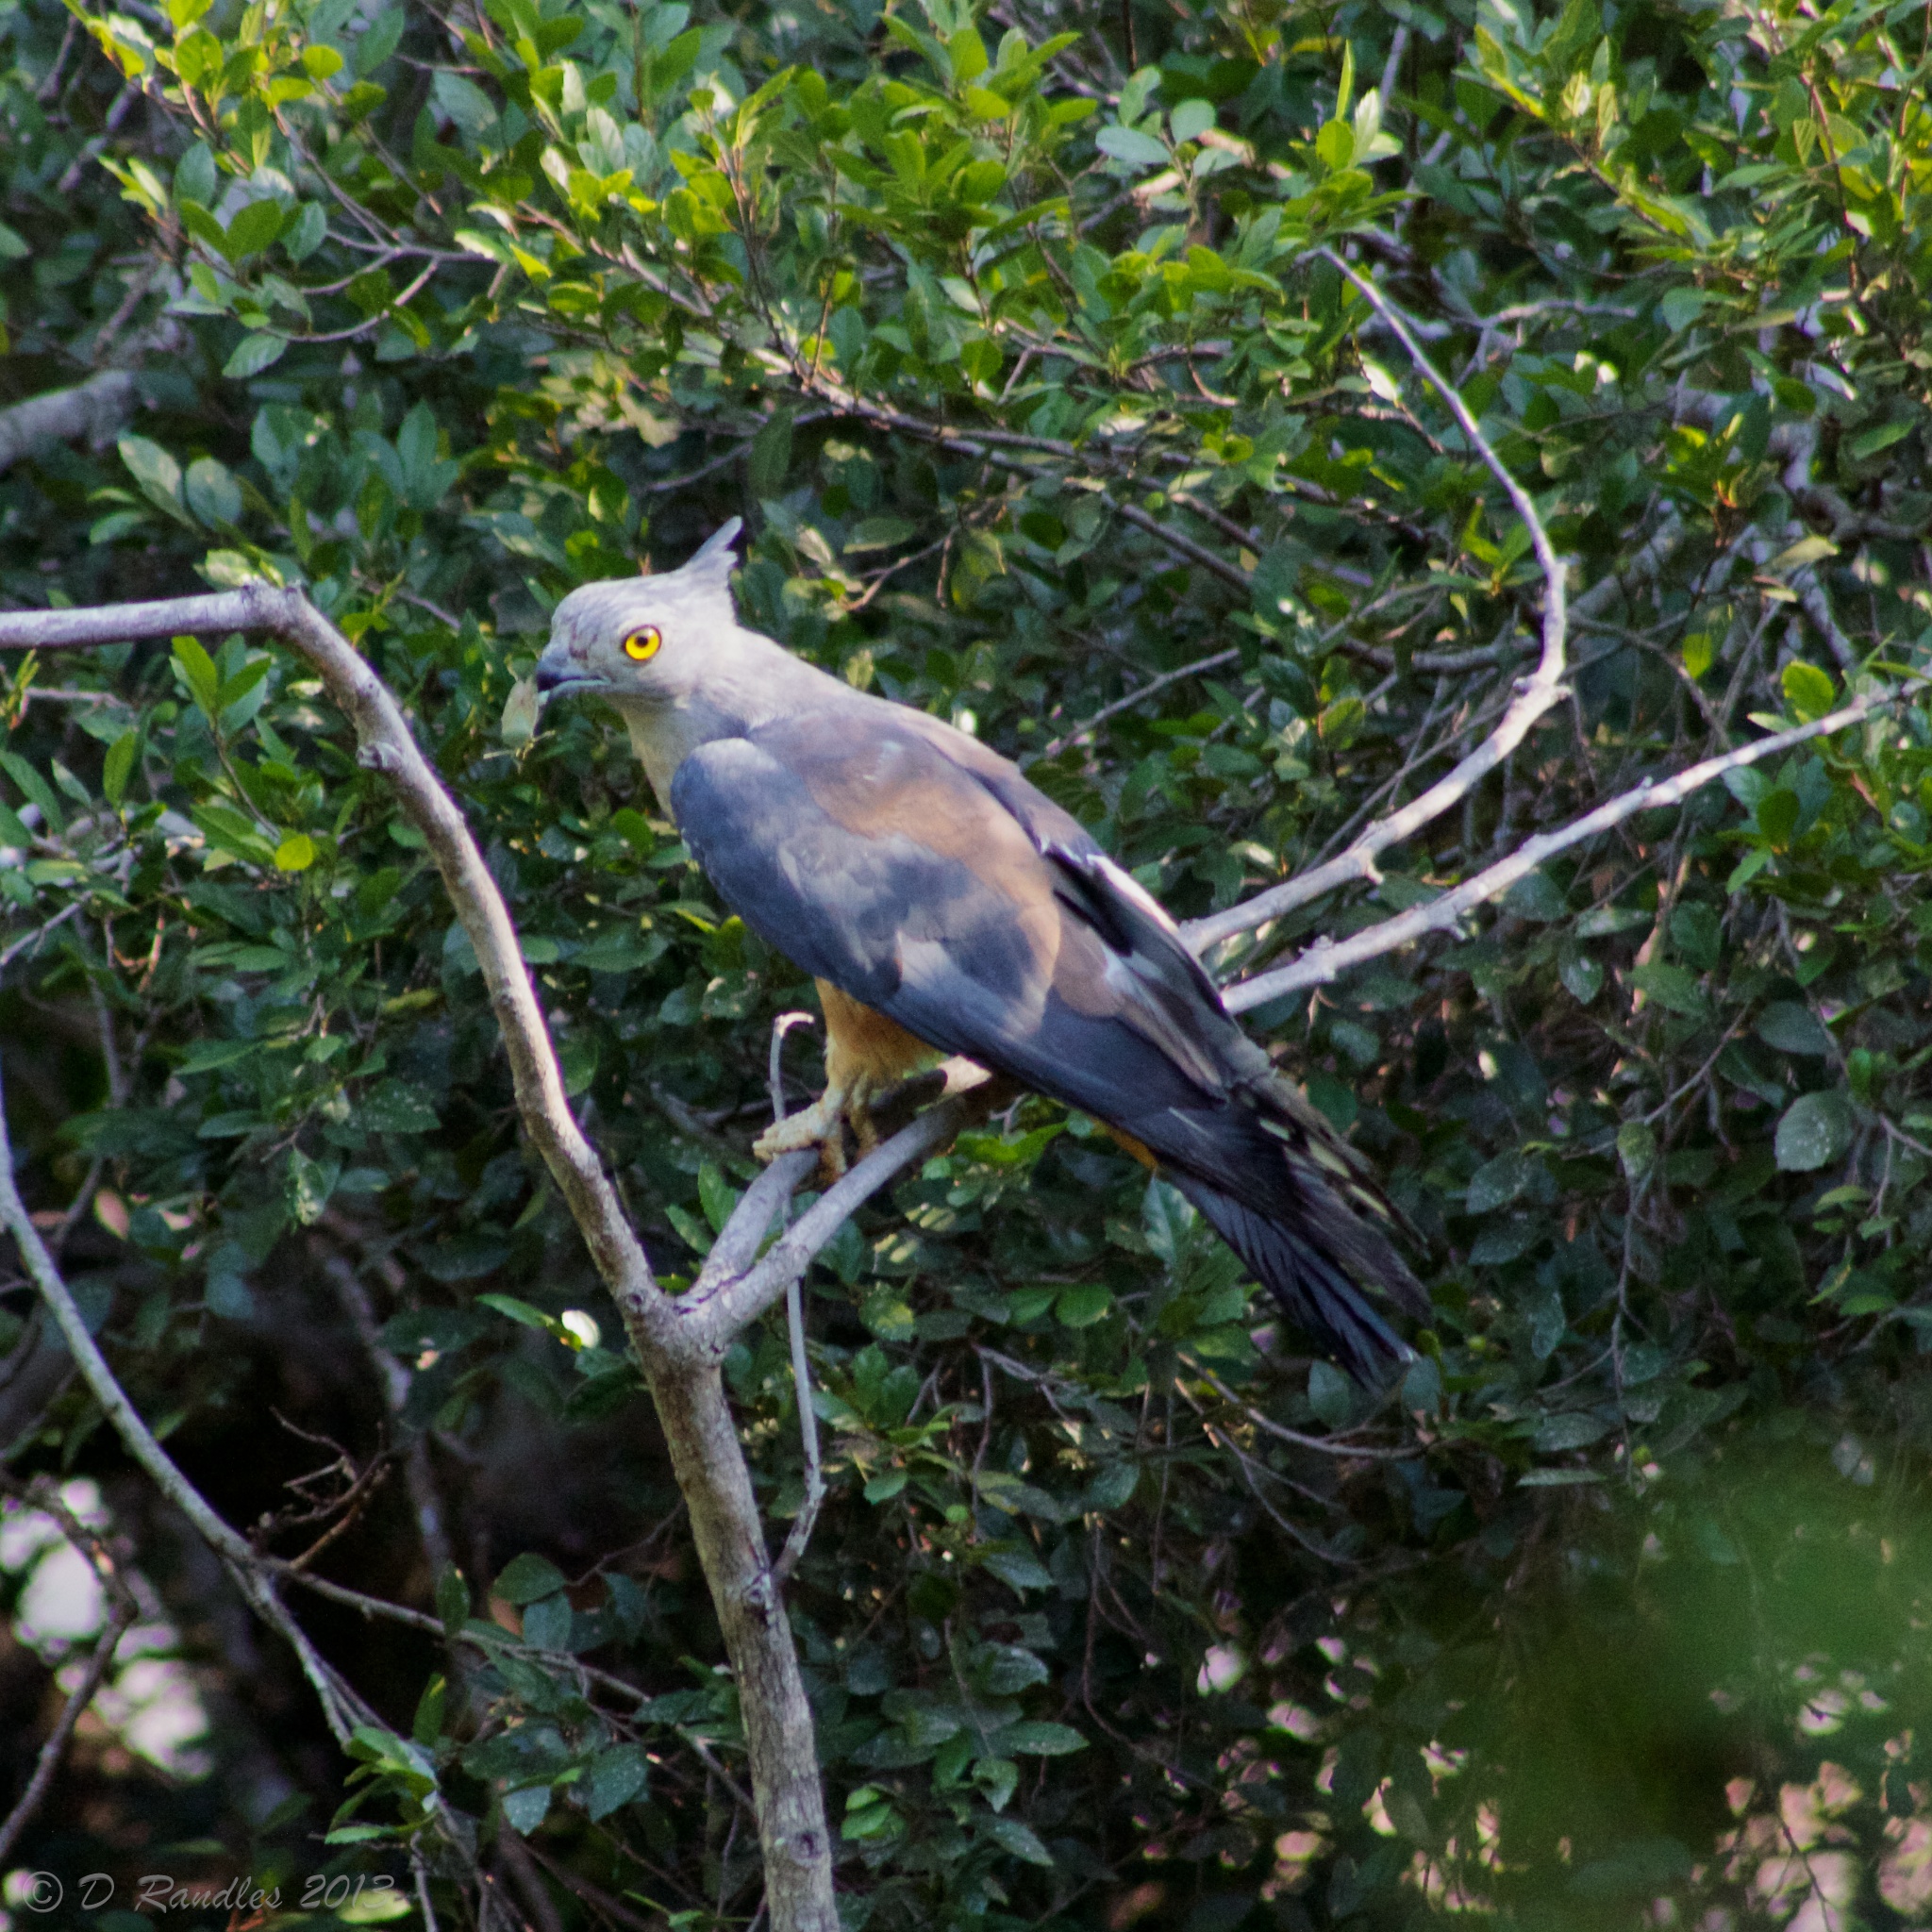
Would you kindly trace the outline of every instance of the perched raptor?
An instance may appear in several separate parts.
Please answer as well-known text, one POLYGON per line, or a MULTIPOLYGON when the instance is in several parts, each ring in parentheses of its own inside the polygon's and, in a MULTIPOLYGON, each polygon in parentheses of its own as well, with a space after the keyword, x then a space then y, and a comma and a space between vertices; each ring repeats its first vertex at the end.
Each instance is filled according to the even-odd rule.
POLYGON ((1361 1162, 1238 1027, 1167 914, 1075 821, 975 738, 909 708, 859 692, 738 624, 728 584, 736 519, 675 572, 583 586, 560 602, 535 676, 540 693, 594 692, 620 712, 655 791, 725 902, 760 936, 816 977, 825 1017, 827 1086, 820 1102, 762 1138, 760 1155, 821 1143, 839 1159, 844 1123, 870 1144, 869 1097, 943 1055, 961 1055, 1092 1115, 1174 1181, 1317 1343, 1365 1380, 1409 1353, 1387 1319, 1390 1305, 1422 1319, 1428 1302, 1385 1233, 1391 1215, 1361 1162))

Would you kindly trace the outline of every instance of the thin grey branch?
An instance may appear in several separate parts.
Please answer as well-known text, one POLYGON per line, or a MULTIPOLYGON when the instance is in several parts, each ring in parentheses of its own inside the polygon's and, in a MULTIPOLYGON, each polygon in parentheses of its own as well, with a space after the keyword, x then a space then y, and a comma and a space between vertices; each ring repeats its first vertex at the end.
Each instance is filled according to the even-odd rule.
MULTIPOLYGON (((899 1173, 934 1154, 1011 1095, 1009 1089, 969 1062, 948 1061, 948 1094, 856 1164, 807 1211, 756 1264, 737 1274, 718 1265, 720 1253, 746 1215, 758 1189, 748 1190, 694 1287, 676 1304, 683 1325, 683 1344, 697 1358, 721 1362, 738 1332, 774 1304, 850 1216, 899 1173)), ((754 1253, 777 1208, 774 1198, 748 1246, 754 1253)), ((745 1236, 739 1234, 733 1252, 745 1253, 745 1236)))
POLYGON ((0 1225, 14 1237, 25 1271, 61 1332, 76 1366, 125 1449, 225 1563, 246 1602, 292 1646, 339 1742, 346 1742, 356 1724, 367 1718, 278 1599, 250 1545, 210 1507, 163 1449, 112 1374, 17 1190, 4 1108, 4 1094, 0 1094, 0 1225))
POLYGON ((1240 647, 1231 647, 1156 676, 1125 695, 1101 708, 1081 724, 1052 740, 1027 761, 1054 757, 1058 752, 1091 736, 1103 724, 1176 682, 1239 662, 1240 647))
POLYGON ((138 1604, 101 1538, 91 1532, 65 1506, 52 1483, 42 1480, 25 1490, 8 1481, 4 1487, 22 1502, 55 1518, 70 1544, 90 1562, 112 1607, 79 1681, 75 1685, 41 1749, 25 1788, 0 1825, 0 1864, 8 1858, 23 1831, 40 1807, 76 1726, 112 1665, 119 1642, 139 1614, 138 1604))
MULTIPOLYGON (((786 1288, 787 1317, 795 1400, 799 1417, 804 1476, 800 1508, 774 1568, 774 1582, 781 1588, 803 1557, 827 1490, 823 1473, 807 1342, 801 1279, 793 1279, 786 1288)), ((769 1089, 774 1126, 785 1119, 782 1047, 786 1034, 795 1026, 811 1024, 812 1015, 802 1010, 780 1013, 773 1023, 769 1059, 769 1089)))
POLYGON ((1286 994, 1330 982, 1342 972, 1416 941, 1430 933, 1457 930, 1469 911, 1498 897, 1555 855, 1590 840, 1636 814, 1675 805, 1730 771, 1754 765, 1797 745, 1855 725, 1925 687, 1926 679, 1914 679, 1904 688, 1868 694, 1826 716, 1775 734, 1687 768, 1668 778, 1648 779, 1556 831, 1532 837, 1508 857, 1438 897, 1341 942, 1320 939, 1288 965, 1237 985, 1225 993, 1227 1008, 1238 1013, 1286 994))
POLYGON ((133 413, 137 394, 135 377, 125 370, 108 370, 76 386, 34 396, 0 411, 0 474, 15 464, 57 444, 85 440, 92 447, 110 441, 133 413))
POLYGON ((1458 392, 1434 367, 1409 324, 1372 282, 1329 250, 1321 253, 1359 291, 1399 340, 1421 375, 1436 389, 1465 436, 1501 484, 1526 526, 1545 582, 1541 649, 1536 671, 1517 687, 1516 694, 1490 735, 1450 772, 1407 805, 1370 824, 1334 859, 1224 911, 1189 924, 1182 931, 1197 952, 1261 924, 1348 883, 1378 879, 1377 857, 1460 802, 1482 779, 1507 760, 1545 713, 1567 694, 1564 682, 1567 622, 1565 574, 1532 498, 1504 465, 1458 392))

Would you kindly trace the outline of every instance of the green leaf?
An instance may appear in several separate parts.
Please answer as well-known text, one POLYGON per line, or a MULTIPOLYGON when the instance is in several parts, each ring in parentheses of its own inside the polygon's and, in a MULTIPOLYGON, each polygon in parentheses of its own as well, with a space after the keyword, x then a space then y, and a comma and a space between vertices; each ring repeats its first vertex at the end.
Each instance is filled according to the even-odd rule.
POLYGON ((1683 967, 1664 962, 1653 961, 1632 968, 1629 977, 1634 988, 1670 1011, 1690 1018, 1703 1018, 1707 1010, 1707 1004, 1694 975, 1683 967))
POLYGON ((1828 539, 1814 535, 1803 538, 1772 558, 1769 567, 1774 572, 1788 574, 1816 563, 1838 554, 1838 546, 1828 539))
POLYGON ((1051 1589, 1054 1581, 1050 1573, 1031 1555, 1016 1549, 994 1549, 981 1557, 982 1567, 1018 1591, 1051 1589))
POLYGON ((365 78, 391 58, 399 43, 407 20, 406 9, 396 6, 377 15, 356 43, 353 52, 356 74, 365 78))
POLYGON ((460 1572, 453 1564, 445 1566, 438 1579, 436 1589, 436 1609, 446 1633, 453 1636, 461 1630, 471 1613, 470 1592, 460 1572))
POLYGON ((1096 139, 1096 144, 1104 154, 1141 168, 1170 166, 1173 158, 1168 147, 1158 139, 1133 128, 1115 125, 1102 129, 1096 139))
POLYGON ((296 833, 285 838, 275 848, 274 861, 277 870, 286 873, 296 873, 306 870, 313 864, 317 856, 317 848, 313 840, 307 833, 296 833))
POLYGON ((790 411, 781 411, 772 417, 753 439, 747 463, 747 481, 752 496, 760 501, 777 497, 782 493, 791 461, 792 432, 791 417, 790 411))
POLYGON ((722 1233, 739 1202, 740 1192, 727 1180, 714 1163, 707 1161, 701 1165, 698 1177, 700 1202, 703 1211, 714 1233, 722 1233))
POLYGON ((1001 1751, 1016 1756, 1063 1756, 1088 1749, 1088 1741, 1078 1731, 1068 1725, 1047 1722, 1025 1722, 1014 1725, 1001 1733, 998 1740, 1001 1751))
POLYGON ((1758 1038, 1779 1051, 1800 1057, 1824 1057, 1831 1051, 1831 1036, 1810 1008, 1799 1002, 1779 1002, 1768 1006, 1757 1021, 1756 1030, 1758 1038))
POLYGON ((127 783, 133 772, 139 749, 141 735, 138 729, 130 728, 114 741, 105 757, 103 770, 103 791, 109 805, 118 809, 125 793, 127 783))
POLYGON ((1470 1180, 1465 1200, 1465 1210, 1472 1214, 1491 1212, 1513 1201, 1535 1184, 1541 1166, 1533 1157, 1513 1151, 1496 1157, 1479 1168, 1470 1180))
POLYGON ((181 524, 192 525, 184 501, 181 470, 173 457, 151 441, 135 435, 123 435, 116 446, 127 470, 149 500, 181 524))
POLYGON ((191 465, 184 479, 184 494, 188 507, 204 525, 218 528, 234 525, 241 517, 242 505, 239 487, 226 468, 211 458, 201 458, 191 465))
POLYGON ((238 211, 226 227, 226 252, 231 261, 240 262, 270 246, 282 231, 285 218, 282 209, 275 201, 265 198, 249 203, 238 211))
POLYGON ((1007 1852, 1032 1865, 1051 1869, 1055 1863, 1052 1855, 1031 1828, 1017 1819, 995 1816, 983 1821, 980 1827, 986 1836, 1007 1852))
POLYGON ((1862 432, 1852 439, 1849 444, 1849 454, 1857 460, 1866 460, 1904 440, 1918 425, 1914 420, 1905 419, 1882 424, 1862 432))
POLYGON ((1171 112, 1169 117, 1171 137, 1177 144, 1198 141, 1203 134, 1215 126, 1217 118, 1213 103, 1197 96, 1180 102, 1171 112))
POLYGON ((418 1702, 411 1724, 411 1735, 414 1741, 427 1749, 434 1746, 441 1733, 447 1692, 447 1680, 441 1674, 436 1674, 430 1677, 418 1702))
POLYGON ((1061 1292, 1055 1303, 1056 1317, 1063 1325, 1074 1328, 1089 1327, 1106 1318, 1112 1307, 1112 1293, 1103 1283, 1090 1283, 1071 1288, 1061 1292))
POLYGON ((205 208, 212 205, 220 192, 220 177, 214 154, 205 142, 197 142, 189 148, 175 169, 173 186, 176 201, 191 200, 205 208))
MULTIPOLYGON (((302 206, 294 220, 287 228, 281 238, 283 247, 290 260, 298 264, 308 258, 322 245, 327 235, 327 211, 318 203, 310 202, 302 206)), ((231 365, 224 374, 234 375, 238 373, 231 365)), ((398 8, 396 17, 402 17, 398 8)))
POLYGON ((1766 793, 1757 804, 1756 816, 1759 829, 1774 848, 1783 849, 1789 845, 1795 832, 1802 807, 1796 793, 1781 785, 1766 793))
POLYGON ((1587 1006, 1594 1000, 1603 984, 1604 973, 1600 964, 1588 954, 1580 950, 1567 950, 1560 958, 1558 971, 1565 988, 1579 1004, 1587 1006))
POLYGON ((582 1786, 586 1810, 593 1824, 641 1795, 647 1788, 649 1766, 642 1748, 633 1743, 621 1743, 600 1753, 591 1761, 589 1773, 582 1786))
POLYGON ((1562 1452, 1586 1446, 1598 1441, 1610 1432, 1612 1424, 1603 1416, 1579 1412, 1560 1412, 1546 1416, 1538 1423, 1531 1436, 1533 1446, 1541 1452, 1562 1452))
POLYGON ((1343 1427, 1350 1420, 1354 1409, 1354 1389, 1347 1376, 1330 1363, 1317 1358, 1310 1366, 1307 1377, 1307 1395, 1310 1407, 1317 1419, 1332 1428, 1343 1427))
POLYGON ((258 331, 245 335, 230 354, 223 369, 224 375, 234 379, 244 379, 259 374, 278 361, 289 346, 287 339, 275 334, 258 331))
POLYGON ((1659 305, 1659 312, 1665 326, 1674 333, 1680 333, 1691 327, 1702 314, 1707 299, 1704 291, 1694 287, 1681 284, 1667 290, 1659 305))
POLYGON ((890 516, 877 516, 863 519, 844 545, 845 554, 858 554, 871 550, 895 547, 911 540, 917 533, 914 525, 900 518, 890 516))
POLYGON ((566 1580, 549 1560, 528 1552, 516 1556, 497 1577, 492 1587, 492 1594, 512 1606, 521 1607, 558 1593, 565 1588, 566 1580))
POLYGON ((285 1185, 285 1191, 290 1212, 301 1225, 312 1225, 321 1219, 340 1177, 342 1163, 337 1158, 312 1159, 298 1149, 290 1152, 285 1185))
POLYGON ((1850 1146, 1854 1124, 1849 1101, 1840 1092, 1825 1091, 1803 1095, 1791 1103, 1778 1122, 1774 1144, 1777 1166, 1785 1172, 1814 1172, 1838 1160, 1850 1146))
POLYGON ((525 677, 515 683, 506 703, 499 724, 499 736, 506 746, 513 750, 521 750, 532 741, 537 732, 542 701, 533 677, 525 677))
POLYGON ((199 641, 193 637, 182 636, 173 641, 173 655, 200 709, 211 720, 219 716, 220 678, 212 660, 199 641))
POLYGON ((388 1079, 364 1096, 358 1114, 362 1124, 373 1131, 401 1134, 430 1132, 441 1124, 437 1109, 422 1090, 406 1081, 388 1079))
POLYGON ((1646 1122, 1634 1121, 1622 1124, 1618 1128, 1616 1145, 1620 1163, 1628 1180, 1634 1184, 1641 1180, 1655 1163, 1657 1141, 1655 1129, 1646 1122))
POLYGON ((502 1800, 503 1816, 511 1830, 527 1837, 537 1830, 547 1814, 551 1800, 551 1790, 548 1784, 534 1784, 505 1793, 502 1800))
POLYGON ((947 44, 955 84, 963 85, 974 80, 986 71, 989 61, 984 43, 974 27, 968 26, 952 35, 947 44))
POLYGON ((1784 668, 1781 678, 1783 691, 1793 711, 1801 721, 1809 722, 1829 714, 1839 701, 1832 678, 1822 670, 1801 659, 1794 659, 1784 668))
MULTIPOLYGON (((65 830, 65 816, 54 789, 35 766, 18 754, 10 751, 0 751, 0 770, 4 770, 32 804, 38 808, 48 828, 57 835, 65 830)), ((25 837, 18 841, 23 844, 30 842, 25 837)))
POLYGON ((184 1055, 177 1067, 179 1074, 190 1074, 209 1072, 258 1055, 262 1052, 262 1041, 245 1038, 206 1040, 194 1042, 184 1055))

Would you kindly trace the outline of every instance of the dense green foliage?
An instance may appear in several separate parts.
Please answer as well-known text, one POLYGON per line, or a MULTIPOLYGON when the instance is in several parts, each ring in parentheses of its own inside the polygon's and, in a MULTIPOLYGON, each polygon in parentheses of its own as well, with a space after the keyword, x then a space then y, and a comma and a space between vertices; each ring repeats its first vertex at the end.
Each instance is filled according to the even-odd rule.
MULTIPOLYGON (((503 0, 477 8, 187 0, 95 14, 4 0, 8 402, 125 361, 146 407, 113 448, 49 447, 0 475, 0 591, 12 606, 172 594, 261 575, 308 586, 401 694, 510 893, 577 1105, 665 1272, 690 1271, 751 1171, 770 1022, 809 989, 714 906, 608 715, 559 708, 529 742, 498 727, 558 596, 746 517, 745 618, 854 681, 951 717, 1018 758, 1182 916, 1217 910, 1307 866, 1477 743, 1535 657, 1541 584, 1521 520, 1324 247, 1403 305, 1572 559, 1574 696, 1460 808, 1386 857, 1383 877, 1223 945, 1227 976, 1414 903, 1598 801, 1915 663, 1928 615, 1927 21, 1909 5, 1254 6, 747 10, 503 0)), ((1391 1924, 1453 1911, 1571 1927, 1721 1908, 1807 1924, 1914 1923, 1932 1903, 1927 1668, 1932 1198, 1932 714, 1904 708, 1565 855, 1462 933, 1249 1018, 1376 1162, 1424 1236, 1440 1319, 1401 1387, 1377 1401, 1303 1356, 1183 1206, 1083 1123, 1032 1101, 882 1197, 823 1257, 808 1302, 834 1492, 792 1591, 855 1926, 1391 1924)), ((238 639, 7 666, 0 1030, 22 1174, 131 1394, 226 1517, 292 1557, 321 1532, 284 1484, 336 1457, 395 1466, 317 1570, 441 1620, 452 1641, 303 1598, 303 1621, 373 1707, 353 1808, 306 1687, 134 1477, 10 1275, 0 1440, 14 1474, 92 1476, 200 1690, 207 1772, 157 1773, 101 1728, 84 1736, 15 1859, 50 1870, 303 1877, 427 1870, 439 1911, 463 1924, 712 1925, 757 1909, 753 1831, 734 1798, 735 1707, 650 1412, 572 1226, 523 1146, 476 964, 418 846, 298 665, 238 639)), ((799 1449, 781 1322, 728 1368, 772 1521, 797 1508, 799 1449)), ((0 1651, 8 1804, 58 1699, 39 1655, 0 1651)))

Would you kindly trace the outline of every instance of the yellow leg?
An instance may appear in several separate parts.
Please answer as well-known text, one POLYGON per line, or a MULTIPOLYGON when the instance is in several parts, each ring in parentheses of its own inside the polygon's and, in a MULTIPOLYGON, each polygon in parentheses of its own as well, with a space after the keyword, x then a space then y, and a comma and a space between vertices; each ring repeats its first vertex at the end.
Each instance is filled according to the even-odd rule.
POLYGON ((843 1130, 849 1124, 862 1158, 879 1145, 881 1140, 869 1109, 873 1098, 940 1058, 933 1049, 889 1019, 822 980, 816 982, 826 1024, 826 1087, 814 1105, 774 1124, 754 1142, 753 1153, 767 1161, 783 1153, 815 1147, 821 1151, 824 1173, 835 1179, 847 1166, 843 1130))
POLYGON ((831 1079, 816 1103, 768 1128, 753 1144, 754 1157, 768 1161, 785 1153, 818 1148, 825 1174, 835 1179, 843 1174, 848 1164, 844 1144, 844 1129, 849 1124, 862 1157, 879 1144, 879 1137, 870 1112, 870 1099, 878 1090, 876 1083, 862 1074, 852 1074, 843 1080, 831 1079))

